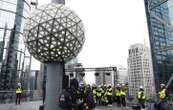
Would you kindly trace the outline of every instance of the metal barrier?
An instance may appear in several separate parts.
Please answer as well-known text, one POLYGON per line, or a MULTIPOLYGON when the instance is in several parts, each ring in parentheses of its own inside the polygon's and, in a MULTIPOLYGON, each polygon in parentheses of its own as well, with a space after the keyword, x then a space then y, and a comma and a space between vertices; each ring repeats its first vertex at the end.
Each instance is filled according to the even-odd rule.
MULTIPOLYGON (((40 95, 36 94, 40 92, 37 90, 24 90, 21 97, 22 97, 21 100, 22 101, 29 101, 42 100, 42 94, 38 94, 40 95)), ((16 98, 16 94, 15 91, 0 91, 0 104, 10 103, 14 103, 16 98)))

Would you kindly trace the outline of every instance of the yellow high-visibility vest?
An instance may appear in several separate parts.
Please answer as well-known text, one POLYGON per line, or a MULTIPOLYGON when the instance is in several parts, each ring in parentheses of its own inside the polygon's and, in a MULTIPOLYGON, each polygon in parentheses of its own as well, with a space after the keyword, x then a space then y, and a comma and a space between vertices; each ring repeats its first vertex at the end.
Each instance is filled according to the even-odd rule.
POLYGON ((137 98, 140 99, 145 99, 145 95, 143 91, 139 91, 137 95, 137 98), (143 96, 140 95, 144 94, 143 95, 143 96))
POLYGON ((166 89, 164 89, 159 92, 160 99, 165 99, 166 97, 166 89))
POLYGON ((120 91, 120 96, 126 96, 126 95, 125 91, 120 90, 122 91, 120 91))
POLYGON ((98 97, 101 97, 102 94, 101 91, 98 91, 97 94, 98 97))
POLYGON ((112 88, 110 88, 109 90, 108 88, 107 95, 112 96, 112 88))
POLYGON ((94 102, 95 104, 96 102, 96 95, 93 96, 94 102))
POLYGON ((101 90, 101 94, 104 94, 104 90, 102 88, 101 90))
POLYGON ((116 96, 121 96, 121 94, 120 90, 116 90, 116 96))
POLYGON ((16 90, 16 94, 21 93, 22 93, 22 91, 21 87, 18 87, 16 90))
POLYGON ((108 102, 107 95, 107 91, 106 91, 103 96, 101 100, 102 100, 102 101, 107 103, 108 102))
POLYGON ((96 89, 93 89, 93 94, 96 95, 96 89))

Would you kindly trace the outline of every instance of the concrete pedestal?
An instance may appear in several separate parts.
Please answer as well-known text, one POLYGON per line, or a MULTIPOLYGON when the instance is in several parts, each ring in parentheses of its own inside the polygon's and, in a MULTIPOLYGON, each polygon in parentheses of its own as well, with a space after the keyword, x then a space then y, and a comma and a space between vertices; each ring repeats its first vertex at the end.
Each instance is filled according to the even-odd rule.
POLYGON ((52 64, 47 64, 47 72, 46 87, 46 91, 45 106, 45 110, 60 110, 59 106, 58 108, 59 99, 58 101, 59 97, 59 96, 62 91, 63 73, 64 65, 63 63, 50 63, 52 64))

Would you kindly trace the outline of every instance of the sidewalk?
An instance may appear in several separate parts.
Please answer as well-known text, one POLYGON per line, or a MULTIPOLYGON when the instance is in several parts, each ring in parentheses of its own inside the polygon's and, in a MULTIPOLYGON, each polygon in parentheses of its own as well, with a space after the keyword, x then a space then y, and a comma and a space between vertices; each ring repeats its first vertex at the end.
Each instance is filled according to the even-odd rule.
MULTIPOLYGON (((15 105, 14 103, 12 104, 0 104, 0 110, 39 110, 39 107, 42 103, 42 101, 34 101, 32 102, 24 102, 20 104, 22 105, 15 105)), ((102 106, 97 107, 95 110, 124 110, 121 108, 117 108, 115 105, 115 103, 112 107, 102 106)), ((125 110, 129 110, 131 109, 127 109, 125 110)))
POLYGON ((19 105, 15 105, 14 103, 10 104, 0 104, 0 110, 39 110, 39 105, 43 104, 42 103, 41 101, 34 101, 32 102, 24 102, 19 105))

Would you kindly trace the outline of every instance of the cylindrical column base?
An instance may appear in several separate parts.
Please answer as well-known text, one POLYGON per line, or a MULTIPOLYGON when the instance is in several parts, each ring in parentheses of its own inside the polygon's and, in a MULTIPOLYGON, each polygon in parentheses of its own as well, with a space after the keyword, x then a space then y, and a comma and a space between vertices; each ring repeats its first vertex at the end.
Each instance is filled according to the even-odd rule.
POLYGON ((64 73, 63 72, 64 66, 63 68, 64 64, 62 63, 50 63, 52 64, 47 64, 47 72, 46 87, 46 91, 45 106, 45 110, 60 110, 60 108, 58 106, 59 100, 59 96, 62 91, 62 87, 63 75, 64 73))

